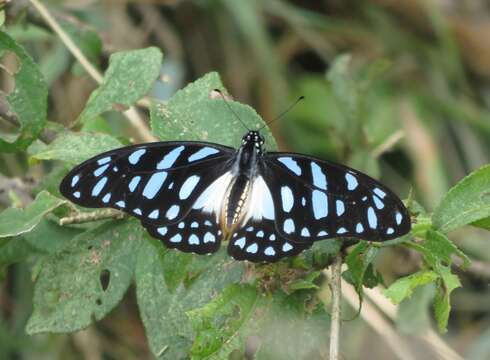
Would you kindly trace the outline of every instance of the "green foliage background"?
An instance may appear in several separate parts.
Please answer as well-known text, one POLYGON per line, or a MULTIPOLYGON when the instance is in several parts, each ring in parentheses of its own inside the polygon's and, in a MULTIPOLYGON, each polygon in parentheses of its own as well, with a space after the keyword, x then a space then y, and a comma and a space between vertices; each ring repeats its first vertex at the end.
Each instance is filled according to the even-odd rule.
POLYGON ((476 16, 467 9, 457 22, 445 6, 376 1, 317 2, 207 0, 156 4, 119 2, 111 5, 96 1, 85 7, 55 1, 46 4, 54 19, 104 77, 98 85, 66 48, 63 40, 46 25, 31 1, 19 1, 1 11, 0 52, 2 59, 2 87, 0 113, 0 299, 0 358, 78 358, 245 359, 318 359, 327 357, 330 296, 325 268, 340 250, 341 240, 322 241, 298 257, 270 265, 254 265, 233 261, 223 249, 209 257, 171 251, 145 233, 137 222, 111 212, 82 209, 61 198, 57 186, 70 167, 101 152, 143 140, 206 140, 237 147, 245 130, 219 97, 213 99, 212 90, 218 88, 237 99, 229 104, 249 128, 259 128, 301 94, 307 98, 271 129, 263 129, 268 150, 289 149, 346 163, 380 179, 405 198, 415 223, 409 236, 383 243, 359 242, 346 251, 343 278, 363 297, 364 288, 374 288, 399 307, 388 333, 373 332, 377 325, 364 316, 355 317, 358 308, 344 303, 344 318, 356 318, 344 324, 341 349, 346 358, 397 357, 397 344, 387 340, 397 336, 410 356, 437 356, 438 346, 417 336, 436 327, 446 342, 445 352, 455 349, 469 359, 490 357, 488 291, 490 260, 488 245, 490 225, 490 120, 486 90, 490 64, 473 60, 486 54, 460 40, 466 23, 476 16), (135 124, 134 109, 144 121, 135 124), (370 355, 363 349, 369 343, 370 355))

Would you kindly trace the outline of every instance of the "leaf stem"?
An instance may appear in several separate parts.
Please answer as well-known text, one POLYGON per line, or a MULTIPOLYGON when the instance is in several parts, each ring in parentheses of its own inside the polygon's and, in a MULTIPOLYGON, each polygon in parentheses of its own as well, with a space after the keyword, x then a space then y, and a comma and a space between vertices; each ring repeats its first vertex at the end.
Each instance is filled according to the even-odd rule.
MULTIPOLYGON (((63 29, 54 17, 50 13, 43 3, 37 0, 28 0, 39 13, 49 26, 58 36, 72 54, 92 78, 100 85, 103 81, 103 76, 90 62, 80 49, 63 29)), ((144 141, 150 142, 156 140, 149 130, 146 124, 136 109, 132 106, 127 111, 123 112, 124 115, 136 130, 139 137, 144 141)), ((141 103, 148 105, 147 100, 141 103)))
POLYGON ((341 278, 342 254, 338 253, 335 257, 333 262, 331 266, 331 279, 332 297, 331 320, 330 335, 330 339, 329 360, 339 360, 340 331, 341 311, 340 301, 341 297, 341 278))

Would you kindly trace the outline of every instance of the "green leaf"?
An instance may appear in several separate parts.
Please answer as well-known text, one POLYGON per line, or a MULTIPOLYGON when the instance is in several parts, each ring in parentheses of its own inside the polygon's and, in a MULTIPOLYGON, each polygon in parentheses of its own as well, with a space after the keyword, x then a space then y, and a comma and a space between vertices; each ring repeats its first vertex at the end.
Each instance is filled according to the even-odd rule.
POLYGON ((344 260, 348 266, 348 273, 343 276, 350 280, 360 294, 363 285, 370 285, 371 288, 373 283, 378 284, 378 279, 377 275, 373 269, 368 270, 370 265, 374 260, 379 250, 378 248, 372 246, 367 242, 359 242, 344 260), (366 275, 370 275, 371 278, 367 279, 366 275))
POLYGON ((290 284, 289 283, 288 289, 292 291, 302 290, 309 289, 319 289, 319 285, 315 284, 315 280, 321 275, 321 271, 313 271, 306 275, 304 278, 296 280, 290 284))
POLYGON ((37 153, 31 153, 32 158, 40 160, 60 160, 72 164, 77 164, 87 159, 106 151, 108 151, 122 146, 121 142, 111 136, 105 134, 89 133, 77 133, 68 132, 60 134, 52 143, 42 149, 38 149, 37 153))
POLYGON ((164 256, 162 256, 162 264, 165 283, 169 290, 171 292, 177 289, 177 288, 187 277, 187 272, 188 268, 194 260, 194 255, 190 253, 186 253, 179 251, 171 250, 166 252, 164 256))
POLYGON ((182 283, 176 288, 171 290, 167 287, 162 262, 163 258, 176 250, 168 250, 162 255, 162 246, 160 242, 154 240, 145 242, 140 251, 136 268, 136 285, 138 304, 151 350, 158 359, 187 359, 194 339, 194 334, 186 312, 203 306, 209 302, 229 284, 239 282, 243 272, 243 264, 230 260, 224 249, 213 255, 205 257, 193 255, 192 262, 187 265, 190 270, 196 262, 198 271, 193 271, 192 280, 182 283))
POLYGON ((432 220, 434 227, 444 233, 451 231, 460 227, 488 217, 490 217, 490 165, 486 165, 467 176, 452 188, 449 191, 435 210, 432 216, 432 220))
MULTIPOLYGON (((435 261, 442 262, 446 264, 450 264, 453 262, 451 256, 455 255, 459 257, 464 261, 463 266, 467 267, 471 262, 469 258, 451 241, 442 232, 431 230, 427 230, 426 239, 422 246, 430 253, 432 257, 436 257, 437 259, 432 260, 432 264, 435 264, 435 261)), ((437 265, 432 265, 436 268, 437 268, 437 265)))
POLYGON ((488 217, 483 219, 482 219, 472 223, 473 226, 488 230, 490 230, 490 217, 488 217))
POLYGON ((113 221, 107 222, 96 228, 85 232, 73 239, 69 246, 62 251, 45 258, 41 267, 41 272, 35 285, 34 294, 34 309, 26 328, 28 335, 43 332, 68 332, 75 331, 85 328, 95 320, 100 320, 112 310, 121 300, 131 282, 143 231, 136 220, 132 221, 113 221))
POLYGON ((74 237, 80 235, 83 231, 82 229, 65 226, 60 226, 57 222, 43 218, 36 227, 31 231, 23 235, 24 240, 31 246, 38 251, 50 254, 53 254, 69 244, 74 237))
POLYGON ((15 238, 17 239, 12 239, 3 244, 0 244, 0 282, 2 277, 1 274, 3 268, 11 264, 18 263, 26 260, 30 256, 38 252, 27 242, 22 238, 15 238))
MULTIPOLYGON (((258 129, 265 124, 255 110, 249 106, 233 101, 227 101, 229 108, 221 97, 210 98, 211 92, 216 88, 221 89, 225 94, 221 81, 216 73, 209 73, 176 93, 166 104, 153 101, 150 109, 151 123, 153 133, 162 140, 199 140, 213 142, 235 147, 239 146, 246 129, 234 115, 233 112, 244 122, 249 129, 258 129)), ((277 146, 269 130, 266 126, 262 131, 268 150, 275 150, 277 146)))
POLYGON ((434 304, 434 308, 435 316, 438 326, 439 331, 443 333, 447 331, 447 325, 451 308, 450 303, 450 295, 453 290, 461 286, 459 279, 456 275, 452 274, 450 267, 442 267, 440 270, 441 279, 437 290, 434 304))
POLYGON ((45 191, 38 194, 32 203, 28 205, 25 209, 9 208, 0 213, 0 238, 16 236, 31 231, 46 215, 67 202, 67 201, 58 198, 45 191))
POLYGON ((303 291, 305 292, 296 292, 287 296, 280 291, 273 294, 270 305, 266 307, 262 306, 255 311, 262 315, 258 319, 257 330, 253 337, 258 344, 259 349, 253 358, 257 360, 292 360, 323 359, 328 351, 328 344, 325 340, 329 333, 329 316, 326 312, 323 304, 313 305, 311 299, 315 297, 313 292, 303 291))
POLYGON ((253 286, 233 284, 225 288, 220 296, 204 306, 205 307, 186 312, 189 318, 193 328, 197 335, 191 349, 192 359, 219 358, 227 359, 231 352, 237 348, 242 348, 248 333, 243 329, 249 326, 254 316, 254 308, 258 298, 258 294, 253 286))
POLYGON ((419 334, 431 328, 432 322, 432 318, 429 309, 434 299, 436 287, 435 283, 430 283, 426 285, 414 288, 413 293, 410 297, 404 299, 399 305, 395 321, 397 329, 407 334, 419 334))
POLYGON ((397 280, 388 288, 384 290, 384 295, 388 297, 394 304, 398 304, 405 299, 411 296, 415 288, 436 281, 440 277, 435 271, 427 270, 423 270, 408 276, 401 278, 397 280))
POLYGON ((85 108, 78 119, 82 122, 88 120, 110 110, 115 106, 122 106, 129 107, 148 93, 159 75, 162 59, 162 53, 157 47, 149 47, 149 48, 112 54, 109 61, 109 67, 105 73, 103 83, 91 95, 85 108))
POLYGON ((10 107, 9 111, 16 116, 20 125, 19 133, 8 139, 0 138, 0 152, 11 152, 25 150, 39 135, 43 129, 46 122, 47 112, 47 103, 48 91, 47 86, 37 66, 23 48, 16 43, 11 37, 0 30, 0 51, 4 52, 9 51, 16 55, 19 66, 19 70, 14 74, 15 84, 15 89, 5 97, 7 102, 10 107))

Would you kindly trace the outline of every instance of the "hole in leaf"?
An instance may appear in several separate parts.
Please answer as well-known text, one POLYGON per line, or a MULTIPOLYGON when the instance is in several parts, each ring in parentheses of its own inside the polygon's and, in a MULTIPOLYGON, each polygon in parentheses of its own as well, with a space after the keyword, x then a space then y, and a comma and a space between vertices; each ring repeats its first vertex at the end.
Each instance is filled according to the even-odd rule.
POLYGON ((101 304, 102 306, 102 300, 99 298, 96 299, 96 304, 100 306, 101 304))
POLYGON ((88 250, 92 250, 93 248, 92 244, 91 246, 90 244, 87 248, 88 250))
POLYGON ((104 292, 105 291, 106 291, 109 285, 110 281, 110 271, 106 269, 105 269, 101 271, 99 278, 101 286, 104 292))

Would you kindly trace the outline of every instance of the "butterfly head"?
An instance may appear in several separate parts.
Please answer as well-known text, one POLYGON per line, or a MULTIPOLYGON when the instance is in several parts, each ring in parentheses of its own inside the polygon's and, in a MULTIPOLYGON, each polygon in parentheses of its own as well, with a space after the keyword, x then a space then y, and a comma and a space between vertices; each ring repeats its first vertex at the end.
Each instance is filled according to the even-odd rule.
POLYGON ((262 153, 262 147, 264 144, 264 139, 263 137, 258 131, 250 130, 243 136, 242 141, 242 147, 248 148, 255 149, 255 152, 260 153, 262 153))

